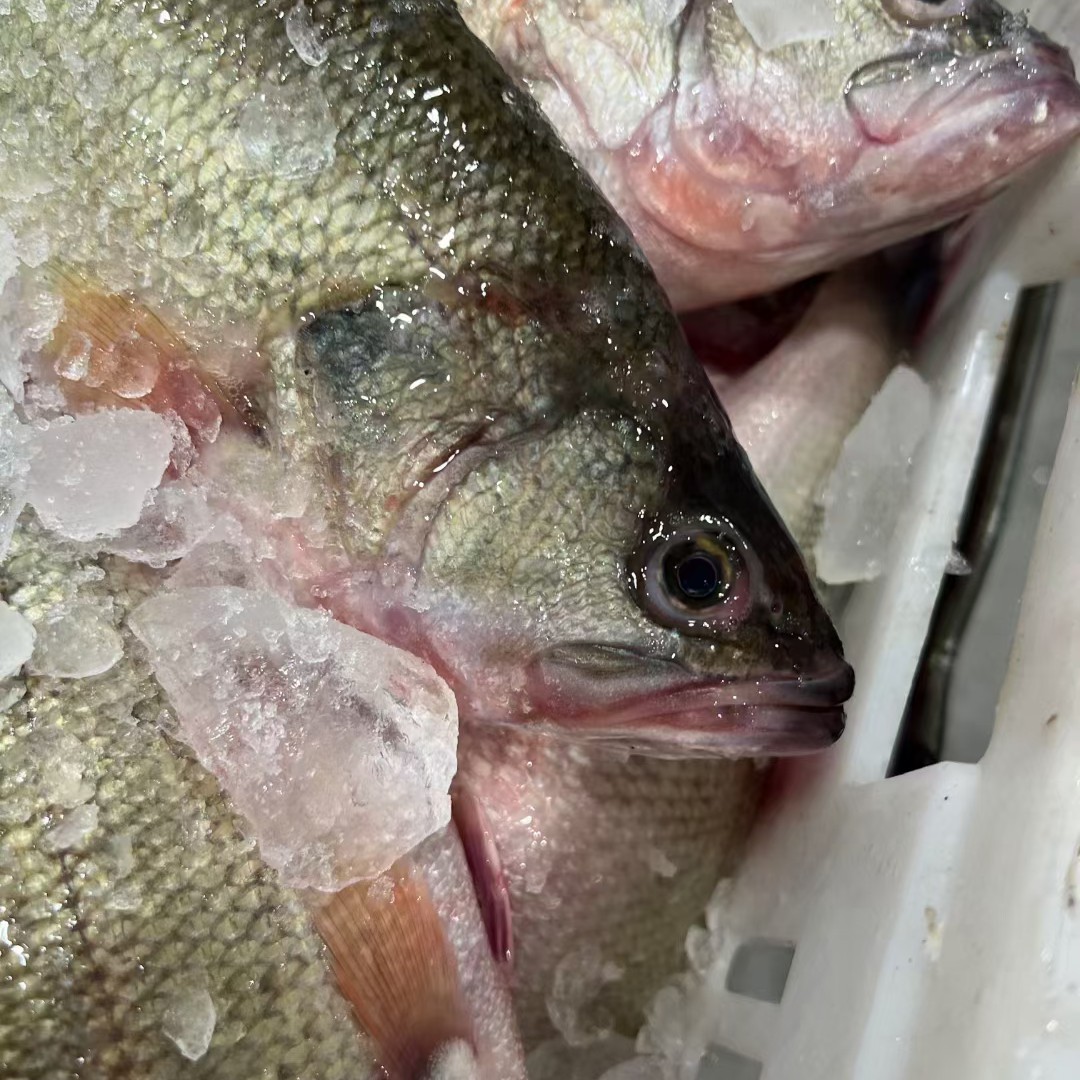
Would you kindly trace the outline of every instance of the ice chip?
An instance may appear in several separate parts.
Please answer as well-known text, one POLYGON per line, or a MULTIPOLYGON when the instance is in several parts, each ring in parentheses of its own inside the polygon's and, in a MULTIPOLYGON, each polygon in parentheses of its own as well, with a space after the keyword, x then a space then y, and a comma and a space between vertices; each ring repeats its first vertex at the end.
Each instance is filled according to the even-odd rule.
POLYGON ((890 374, 860 420, 847 437, 822 497, 824 519, 814 553, 818 575, 824 583, 835 585, 871 580, 881 573, 904 504, 913 457, 929 427, 932 409, 931 393, 925 381, 909 367, 899 366, 890 374))
POLYGON ((653 845, 648 845, 644 851, 644 856, 651 869, 660 877, 671 878, 677 873, 678 867, 667 855, 663 850, 653 845))
POLYGON ((604 960, 596 945, 589 945, 579 951, 564 955, 555 967, 552 988, 546 999, 547 1012, 554 1026, 570 1046, 583 1046, 607 1037, 612 1033, 613 1019, 604 1007, 595 1003, 605 985, 621 978, 623 973, 617 965, 604 960))
POLYGON ((42 23, 46 21, 47 17, 47 13, 44 0, 22 0, 22 5, 33 23, 42 23))
POLYGON ((38 788, 42 797, 49 805, 71 810, 87 802, 94 794, 94 785, 87 779, 96 764, 95 752, 73 735, 59 728, 45 728, 36 730, 24 744, 34 761, 39 779, 38 788))
POLYGON ((278 85, 268 84, 240 108, 237 121, 239 154, 230 154, 234 167, 249 173, 297 178, 316 174, 334 160, 337 129, 327 100, 313 74, 312 79, 278 85))
POLYGON ((27 377, 26 361, 52 334, 62 313, 63 305, 59 296, 24 280, 21 276, 16 276, 0 287, 0 382, 18 403, 23 401, 23 387, 27 377))
POLYGON ((317 67, 325 63, 328 57, 328 47, 320 40, 305 0, 298 0, 286 15, 285 26, 287 35, 298 55, 305 63, 313 67, 317 67))
POLYGON ((7 774, 18 779, 17 790, 21 798, 0 801, 0 821, 10 823, 28 820, 34 809, 73 810, 91 800, 95 790, 92 780, 97 759, 93 750, 61 727, 39 722, 30 733, 5 751, 4 766, 7 774))
POLYGON ((450 820, 449 785, 456 770, 457 714, 452 692, 432 670, 417 658, 334 620, 322 612, 297 608, 267 591, 223 586, 185 588, 148 598, 131 616, 128 624, 148 649, 151 663, 178 717, 178 734, 217 777, 247 821, 263 857, 289 885, 332 890, 375 876, 450 820))
POLYGON ((162 1031, 176 1046, 180 1053, 189 1060, 198 1062, 206 1053, 212 1039, 217 1019, 216 1007, 207 989, 188 986, 173 991, 166 1000, 162 1018, 162 1031))
POLYGON ((41 848, 48 853, 58 853, 81 849, 90 833, 97 827, 99 810, 96 804, 83 804, 65 813, 61 822, 46 832, 41 841, 41 848))
POLYGON ((109 610, 93 600, 66 600, 50 609, 36 625, 37 637, 30 665, 35 673, 60 678, 87 678, 102 674, 112 668, 123 655, 123 641, 113 624, 109 610))
POLYGON ((15 236, 5 221, 0 218, 0 291, 4 288, 9 280, 14 277, 18 270, 19 262, 17 253, 15 236))
POLYGON ((5 558, 19 516, 25 504, 25 494, 29 473, 28 428, 20 423, 15 413, 13 403, 8 393, 0 388, 0 562, 5 558))
POLYGON ((161 481, 174 442, 169 422, 156 413, 132 409, 113 409, 78 416, 69 422, 57 421, 34 435, 27 497, 44 525, 71 539, 88 540, 134 525, 139 519, 148 494, 161 481))
POLYGON ((5 679, 17 673, 30 657, 32 653, 36 634, 33 626, 21 613, 0 600, 0 679, 5 679))
POLYGON ((835 36, 838 29, 838 14, 835 0, 799 0, 798 4, 787 0, 732 0, 736 13, 757 46, 764 52, 770 52, 788 45, 804 42, 827 40, 835 36))

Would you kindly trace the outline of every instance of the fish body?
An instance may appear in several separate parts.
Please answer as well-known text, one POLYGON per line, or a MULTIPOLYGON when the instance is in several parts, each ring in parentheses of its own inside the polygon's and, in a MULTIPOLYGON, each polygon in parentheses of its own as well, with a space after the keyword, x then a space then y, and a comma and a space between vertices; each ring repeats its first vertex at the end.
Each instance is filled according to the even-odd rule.
POLYGON ((984 201, 1033 161, 1072 138, 1080 126, 1080 94, 1067 53, 993 2, 928 4, 922 0, 844 0, 822 19, 780 10, 753 13, 764 5, 720 0, 662 3, 628 0, 607 4, 581 4, 555 0, 460 0, 463 14, 518 80, 534 93, 566 142, 635 233, 676 307, 689 310, 774 289, 954 220, 984 201))
MULTIPOLYGON (((59 307, 20 392, 28 418, 105 408, 149 409, 170 416, 177 439, 162 486, 202 484, 224 530, 145 586, 231 584, 235 573, 421 657, 454 689, 462 729, 568 749, 649 753, 622 799, 645 822, 644 804, 695 757, 735 758, 814 751, 838 738, 853 677, 795 546, 760 487, 652 274, 626 229, 448 3, 321 1, 304 8, 321 48, 297 36, 295 4, 105 2, 20 6, 5 16, 0 92, 0 213, 20 259, 17 286, 52 292, 59 307)), ((208 854, 236 823, 224 794, 168 734, 169 712, 139 648, 125 635, 125 662, 96 679, 54 684, 19 676, 8 738, 31 738, 44 711, 99 753, 93 810, 81 814, 91 852, 128 828, 134 853, 150 843, 167 880, 137 878, 136 914, 49 909, 43 938, 12 962, 64 968, 86 926, 95 964, 139 956, 102 987, 150 1018, 149 998, 191 959, 189 926, 175 934, 157 913, 197 888, 222 928, 250 878, 260 884, 257 974, 237 978, 211 933, 195 956, 213 974, 169 1014, 205 1038, 211 1001, 223 1025, 205 1047, 204 1075, 244 1075, 229 1054, 279 1054, 304 1075, 362 1075, 367 1052, 396 1080, 469 1068, 487 1080, 520 1072, 519 1043, 503 1026, 505 973, 479 944, 478 904, 464 898, 462 855, 475 873, 476 839, 465 825, 396 863, 391 890, 350 882, 329 900, 296 900, 245 846, 242 872, 208 854), (102 689, 115 685, 133 704, 165 787, 155 790, 102 689), (279 932, 305 951, 302 1001, 274 977, 279 932), (367 1038, 344 1052, 341 1002, 324 1008, 328 961, 367 1038), (206 866, 190 881, 181 855, 190 816, 209 822, 206 866), (127 785, 154 792, 148 823, 124 817, 141 804, 127 785), (289 1016, 264 1028, 250 1018, 271 999, 289 1016), (167 753, 192 770, 173 784, 167 753), (135 944, 125 936, 134 922, 151 935, 135 944)), ((148 1026, 136 1047, 67 1021, 86 1008, 84 988, 61 973, 41 991, 23 977, 5 987, 24 1032, 65 1027, 87 1061, 137 1053, 142 1075, 170 1075, 178 1064, 168 1038, 148 1026)), ((8 905, 27 926, 43 866, 61 883, 71 871, 42 838, 57 812, 37 775, 30 812, 9 835, 8 905)), ((546 963, 542 934, 575 944, 518 894, 515 979, 546 963)), ((748 764, 725 762, 715 796, 725 846, 746 819, 748 764)), ((31 530, 4 593, 25 609, 41 575, 50 542, 31 530)), ((90 562, 122 626, 138 574, 120 560, 90 562)), ((469 784, 489 820, 502 814, 485 784, 469 784)), ((555 822, 545 827, 574 867, 584 864, 555 822)), ((462 754, 462 775, 481 769, 489 744, 462 754)), ((33 1039, 12 1044, 12 1069, 24 1069, 33 1039)), ((639 912, 659 912, 662 887, 643 892, 639 912)), ((12 789, 26 781, 6 754, 0 768, 12 789)), ((578 795, 588 790, 588 769, 571 765, 578 795)), ((626 823, 609 811, 605 829, 615 840, 626 823)), ((724 846, 708 873, 731 864, 724 846)), ((235 949, 253 949, 243 924, 235 949)))
POLYGON ((366 1077, 374 1064, 331 980, 324 949, 302 900, 266 866, 222 790, 184 745, 169 737, 168 704, 124 625, 124 615, 150 588, 140 569, 116 560, 110 571, 30 527, 20 530, 0 576, 4 598, 33 622, 73 593, 102 611, 125 639, 125 655, 108 671, 91 679, 24 677, 14 680, 22 697, 5 711, 0 728, 0 967, 0 1075, 113 1080, 118 1077, 253 1076, 283 1073, 324 1077, 366 1077))
POLYGON ((752 760, 662 760, 579 746, 568 747, 553 738, 473 731, 463 734, 461 779, 481 796, 496 841, 511 900, 514 934, 512 973, 515 1008, 526 1050, 550 1038, 562 1038, 577 1048, 614 1031, 633 1037, 643 1022, 643 1009, 662 982, 683 967, 686 932, 699 918, 718 881, 736 871, 766 771, 752 760))
POLYGON ((464 719, 554 725, 588 739, 635 739, 676 752, 754 753, 826 745, 836 736, 850 675, 790 539, 767 504, 649 270, 601 195, 585 183, 525 95, 513 89, 449 4, 315 5, 311 12, 326 36, 327 60, 313 68, 291 46, 282 5, 179 3, 153 10, 116 1, 85 12, 57 4, 42 22, 13 11, 7 89, 0 98, 0 173, 17 193, 36 181, 44 189, 27 205, 9 196, 0 207, 16 236, 44 227, 49 267, 63 266, 68 340, 102 333, 93 289, 123 290, 153 315, 158 350, 175 340, 204 366, 220 363, 222 329, 239 327, 273 369, 265 422, 277 432, 277 452, 316 489, 306 513, 328 524, 320 537, 302 529, 292 547, 305 552, 303 589, 318 589, 346 620, 421 655, 451 682, 464 719), (669 578, 687 558, 709 578, 704 594, 688 599, 669 578), (322 123, 332 135, 321 157, 308 144, 322 123), (79 35, 78 63, 65 62, 66 32, 79 35), (30 78, 16 77, 31 55, 48 61, 30 78))

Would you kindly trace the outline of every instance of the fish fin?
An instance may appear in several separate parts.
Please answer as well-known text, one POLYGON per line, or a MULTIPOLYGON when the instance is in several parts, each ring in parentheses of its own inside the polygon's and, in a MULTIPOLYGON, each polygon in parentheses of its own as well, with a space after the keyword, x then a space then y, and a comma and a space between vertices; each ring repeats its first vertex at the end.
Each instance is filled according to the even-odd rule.
POLYGON ((341 890, 313 908, 313 921, 328 949, 333 970, 342 994, 351 1006, 360 1025, 376 1041, 378 1061, 391 1080, 419 1080, 426 1077, 439 1077, 438 1064, 450 1044, 461 1043, 474 1046, 474 1032, 460 985, 455 957, 425 883, 408 860, 402 860, 378 881, 358 883, 341 890))
POLYGON ((509 886, 490 822, 481 802, 467 785, 455 779, 452 789, 452 810, 453 820, 463 847, 493 955, 500 964, 511 965, 513 948, 512 921, 509 886))
POLYGON ((177 413, 191 434, 196 446, 214 441, 221 426, 253 429, 258 426, 247 400, 241 396, 238 403, 224 391, 217 378, 196 361, 195 351, 154 312, 129 295, 113 293, 67 268, 49 264, 45 277, 64 302, 64 312, 47 349, 62 383, 67 401, 77 404, 146 408, 162 413, 177 413))

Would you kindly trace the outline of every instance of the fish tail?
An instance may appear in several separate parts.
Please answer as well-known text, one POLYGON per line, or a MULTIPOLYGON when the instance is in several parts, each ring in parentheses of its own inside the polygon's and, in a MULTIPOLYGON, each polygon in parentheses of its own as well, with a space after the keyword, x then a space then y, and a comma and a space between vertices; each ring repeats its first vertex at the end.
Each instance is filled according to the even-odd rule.
POLYGON ((334 893, 313 911, 314 924, 326 944, 341 993, 349 1003, 359 1023, 376 1043, 378 1060, 389 1080, 472 1080, 480 1075, 475 1052, 475 1034, 462 991, 455 958, 425 883, 406 859, 375 882, 361 882, 334 893))

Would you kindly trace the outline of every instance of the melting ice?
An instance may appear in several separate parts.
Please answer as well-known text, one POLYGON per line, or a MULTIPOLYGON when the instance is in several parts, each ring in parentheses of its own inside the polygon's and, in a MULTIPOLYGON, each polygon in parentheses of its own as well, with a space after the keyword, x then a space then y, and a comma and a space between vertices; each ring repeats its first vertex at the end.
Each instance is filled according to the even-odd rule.
POLYGON ((318 612, 294 607, 268 591, 223 586, 187 588, 151 597, 131 615, 130 626, 149 651, 151 663, 178 716, 180 734, 223 785, 250 825, 263 857, 290 885, 333 890, 360 879, 375 877, 450 819, 449 785, 456 769, 457 713, 452 693, 426 663, 318 612))
POLYGON ((818 575, 825 584, 842 584, 873 579, 881 573, 904 504, 913 457, 930 425, 932 402, 930 388, 913 369, 900 365, 889 376, 855 428, 849 433, 823 495, 824 521, 814 552, 818 575))

